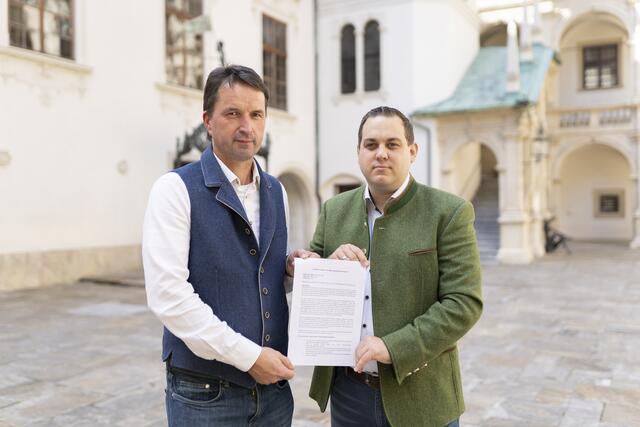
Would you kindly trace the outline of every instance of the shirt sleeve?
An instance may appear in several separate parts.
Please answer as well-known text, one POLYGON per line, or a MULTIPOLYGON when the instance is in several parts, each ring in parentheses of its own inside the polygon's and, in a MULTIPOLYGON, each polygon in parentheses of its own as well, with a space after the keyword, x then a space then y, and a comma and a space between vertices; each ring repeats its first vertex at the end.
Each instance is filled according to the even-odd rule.
POLYGON ((151 190, 143 226, 142 253, 148 306, 169 331, 184 342, 187 347, 197 356, 209 360, 215 360, 232 365, 242 371, 248 371, 256 361, 261 351, 261 347, 235 331, 214 314, 210 306, 203 302, 187 279, 189 275, 188 262, 190 235, 190 202, 186 186, 180 177, 174 173, 169 173, 158 179, 151 190))

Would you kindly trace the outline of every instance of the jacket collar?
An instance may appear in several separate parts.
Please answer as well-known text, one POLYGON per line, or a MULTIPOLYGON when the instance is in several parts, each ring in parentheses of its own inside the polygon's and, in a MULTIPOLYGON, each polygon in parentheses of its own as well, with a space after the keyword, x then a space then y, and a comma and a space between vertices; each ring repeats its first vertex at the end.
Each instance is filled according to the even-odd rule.
MULTIPOLYGON (((230 183, 217 159, 214 155, 210 144, 202 154, 201 159, 201 167, 206 187, 218 187, 219 189, 216 195, 216 199, 240 215, 248 225, 249 223, 245 210, 236 193, 233 187, 230 183)), ((260 240, 259 245, 261 249, 261 257, 265 256, 272 239, 275 231, 276 213, 275 201, 272 192, 272 184, 263 171, 257 162, 253 162, 259 174, 260 208, 260 240)))
MULTIPOLYGON (((394 197, 388 201, 385 207, 384 216, 391 214, 399 210, 409 202, 417 190, 417 184, 413 176, 409 175, 409 179, 403 191, 399 194, 394 194, 394 197)), ((367 206, 366 199, 371 196, 367 194, 365 197, 365 192, 369 190, 366 184, 359 188, 358 193, 358 200, 362 202, 362 210, 366 216, 367 214, 367 206)))

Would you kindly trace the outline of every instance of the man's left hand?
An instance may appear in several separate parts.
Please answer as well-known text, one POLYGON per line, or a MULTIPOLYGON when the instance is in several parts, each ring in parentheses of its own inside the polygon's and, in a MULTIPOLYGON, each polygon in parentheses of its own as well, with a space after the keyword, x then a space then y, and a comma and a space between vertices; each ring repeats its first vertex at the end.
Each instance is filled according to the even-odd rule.
POLYGON ((371 336, 366 336, 361 341, 356 349, 356 365, 354 369, 357 372, 362 372, 366 363, 372 360, 386 364, 391 364, 391 358, 385 343, 379 337, 371 336))
POLYGON ((297 249, 290 253, 287 258, 286 269, 286 274, 293 277, 294 273, 294 259, 297 258, 307 259, 308 258, 320 258, 320 255, 314 252, 308 251, 304 249, 297 249))

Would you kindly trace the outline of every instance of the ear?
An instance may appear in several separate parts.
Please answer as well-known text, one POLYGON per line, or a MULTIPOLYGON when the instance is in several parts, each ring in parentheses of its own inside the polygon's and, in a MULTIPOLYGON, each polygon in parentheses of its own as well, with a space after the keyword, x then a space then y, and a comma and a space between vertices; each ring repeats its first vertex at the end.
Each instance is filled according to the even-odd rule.
POLYGON ((415 142, 409 146, 410 151, 410 155, 411 163, 413 163, 417 157, 418 149, 419 148, 416 142, 415 142))
POLYGON ((202 114, 202 120, 205 128, 208 134, 211 136, 211 121, 209 115, 207 111, 204 111, 202 114))

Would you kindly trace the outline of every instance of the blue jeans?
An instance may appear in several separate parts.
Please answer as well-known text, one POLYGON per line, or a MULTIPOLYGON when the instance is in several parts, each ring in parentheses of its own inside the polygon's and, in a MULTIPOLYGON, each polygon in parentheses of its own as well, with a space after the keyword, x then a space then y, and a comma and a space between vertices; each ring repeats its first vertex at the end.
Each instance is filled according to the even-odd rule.
POLYGON ((255 388, 249 389, 221 380, 208 380, 181 372, 167 371, 166 408, 169 427, 198 427, 202 426, 247 427, 270 427, 275 426, 290 427, 292 422, 293 406, 293 399, 289 383, 285 381, 281 383, 266 386, 258 384, 255 388))
MULTIPOLYGON (((334 382, 332 388, 330 401, 331 403, 331 427, 390 427, 383 408, 381 392, 357 380, 345 375, 343 367, 337 367, 334 382)), ((455 420, 444 427, 459 427, 459 420, 455 420)))

